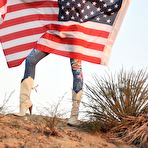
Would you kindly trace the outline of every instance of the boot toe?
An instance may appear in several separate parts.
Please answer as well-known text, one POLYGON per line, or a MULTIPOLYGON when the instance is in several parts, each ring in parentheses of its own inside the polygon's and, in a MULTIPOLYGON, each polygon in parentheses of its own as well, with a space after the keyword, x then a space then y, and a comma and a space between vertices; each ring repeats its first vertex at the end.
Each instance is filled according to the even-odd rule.
POLYGON ((81 125, 79 124, 81 124, 79 120, 77 120, 69 119, 67 123, 68 126, 71 126, 76 127, 81 125))

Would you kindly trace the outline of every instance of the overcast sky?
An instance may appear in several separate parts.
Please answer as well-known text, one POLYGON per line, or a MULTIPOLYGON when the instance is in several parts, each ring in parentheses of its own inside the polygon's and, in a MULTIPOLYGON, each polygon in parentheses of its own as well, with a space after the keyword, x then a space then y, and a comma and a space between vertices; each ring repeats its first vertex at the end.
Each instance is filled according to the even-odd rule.
MULTIPOLYGON (((91 75, 95 73, 102 76, 104 72, 108 70, 111 71, 117 71, 121 69, 121 67, 128 69, 132 68, 136 70, 147 67, 148 65, 148 10, 147 8, 148 4, 148 0, 142 0, 144 1, 136 0, 132 0, 131 4, 126 15, 114 45, 112 49, 110 60, 108 67, 103 66, 89 63, 84 61, 82 67, 83 65, 84 84, 91 80, 91 75)), ((66 93, 63 103, 63 108, 66 105, 67 110, 69 110, 71 104, 70 104, 72 84, 72 76, 70 68, 69 60, 70 59, 51 54, 44 59, 37 65, 35 81, 35 85, 39 85, 37 88, 37 94, 34 90, 32 93, 32 100, 35 106, 34 111, 35 113, 37 107, 43 104, 43 106, 48 104, 52 104, 60 98, 66 93)), ((13 94, 9 103, 10 105, 15 106, 18 111, 19 99, 19 92, 20 82, 23 76, 24 68, 24 62, 21 66, 9 69, 6 64, 6 62, 2 50, 0 46, 0 103, 1 105, 3 98, 4 100, 5 92, 8 96, 11 91, 15 90, 14 94, 13 94)))

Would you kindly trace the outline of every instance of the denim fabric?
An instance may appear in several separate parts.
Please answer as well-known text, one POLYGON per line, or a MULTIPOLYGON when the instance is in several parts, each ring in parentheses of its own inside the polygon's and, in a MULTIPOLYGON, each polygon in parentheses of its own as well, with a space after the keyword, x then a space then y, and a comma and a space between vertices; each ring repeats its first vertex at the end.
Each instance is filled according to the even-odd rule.
POLYGON ((70 61, 73 77, 73 89, 77 94, 81 89, 82 91, 83 85, 83 78, 82 69, 81 60, 75 59, 70 59, 70 61))
POLYGON ((42 59, 48 55, 48 53, 43 52, 36 49, 33 49, 31 53, 30 53, 26 59, 25 64, 25 69, 24 76, 23 80, 30 76, 31 77, 34 79, 35 77, 35 68, 37 63, 42 59))
MULTIPOLYGON (((22 81, 30 76, 31 77, 34 79, 35 77, 35 72, 36 64, 42 59, 48 55, 50 53, 47 53, 40 51, 36 49, 33 49, 31 53, 30 53, 26 59, 25 64, 25 69, 24 76, 22 80, 22 81)), ((76 59, 72 59, 72 57, 70 60, 71 68, 73 76, 73 90, 77 93, 82 89, 83 85, 83 77, 82 73, 81 60, 76 59)))

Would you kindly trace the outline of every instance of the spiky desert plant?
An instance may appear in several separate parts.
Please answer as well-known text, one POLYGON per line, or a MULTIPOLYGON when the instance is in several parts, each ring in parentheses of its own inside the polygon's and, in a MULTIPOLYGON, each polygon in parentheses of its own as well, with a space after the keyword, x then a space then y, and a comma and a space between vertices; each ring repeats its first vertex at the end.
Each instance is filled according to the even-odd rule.
POLYGON ((89 121, 92 123, 95 123, 95 127, 99 128, 100 130, 104 130, 106 131, 116 126, 127 116, 136 116, 136 117, 142 114, 148 114, 148 74, 146 70, 140 70, 136 72, 133 69, 128 72, 123 69, 118 73, 114 74, 110 73, 112 74, 107 73, 107 75, 102 77, 97 77, 99 76, 95 75, 93 77, 94 82, 92 83, 86 84, 86 90, 85 94, 88 99, 88 101, 83 103, 87 113, 90 119, 89 121))
POLYGON ((145 115, 141 115, 137 117, 133 116, 126 116, 119 125, 111 129, 110 132, 114 134, 117 140, 118 139, 122 140, 128 143, 129 144, 133 144, 137 146, 139 148, 147 148, 148 146, 148 117, 145 113, 145 115))

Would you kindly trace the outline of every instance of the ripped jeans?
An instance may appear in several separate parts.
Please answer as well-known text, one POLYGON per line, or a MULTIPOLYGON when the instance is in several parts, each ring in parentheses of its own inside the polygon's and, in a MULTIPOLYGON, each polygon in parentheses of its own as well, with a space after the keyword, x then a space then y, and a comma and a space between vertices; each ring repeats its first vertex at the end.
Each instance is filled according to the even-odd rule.
MULTIPOLYGON (((25 69, 24 76, 22 80, 22 81, 30 76, 31 77, 34 79, 35 77, 35 72, 36 64, 42 59, 48 55, 50 53, 43 52, 36 49, 33 49, 31 53, 27 56, 25 63, 25 69)), ((83 83, 83 77, 82 73, 81 60, 71 58, 70 60, 72 75, 73 73, 73 89, 77 94, 81 89, 82 91, 83 83)))

